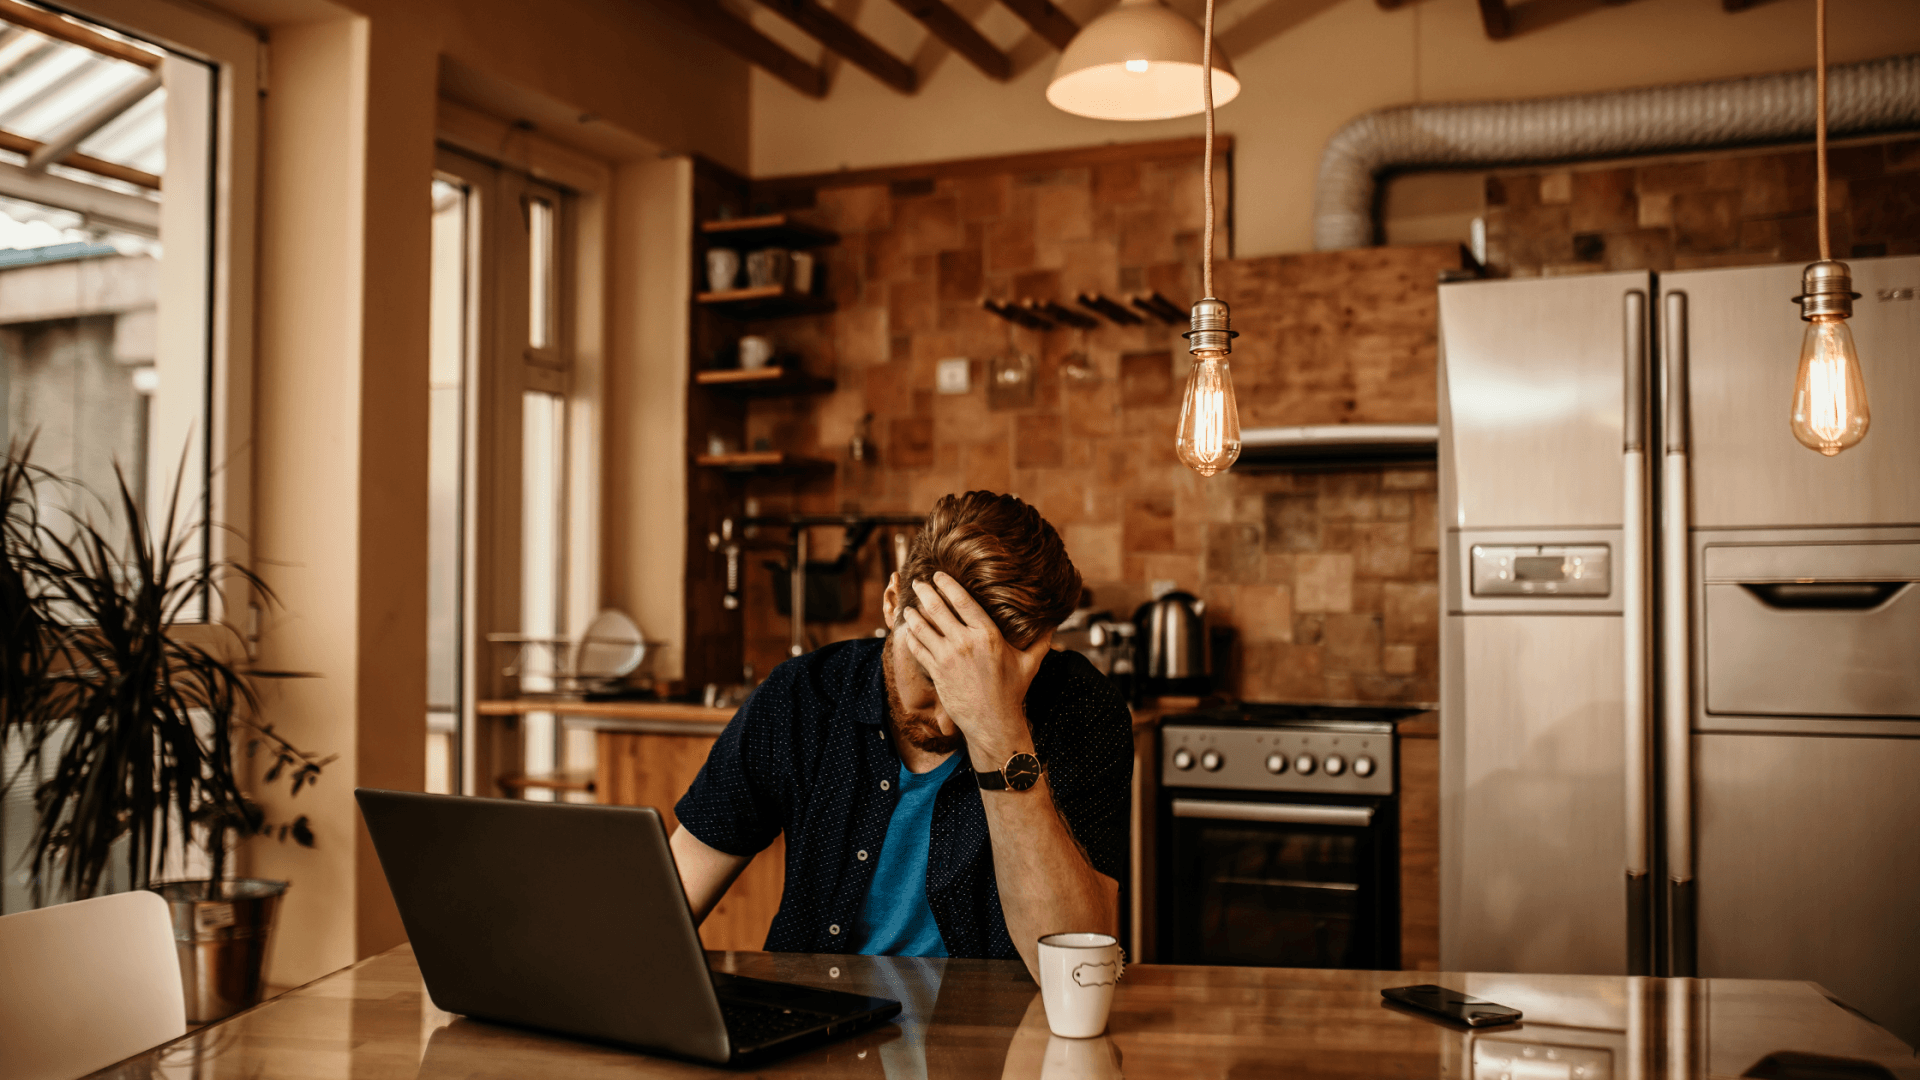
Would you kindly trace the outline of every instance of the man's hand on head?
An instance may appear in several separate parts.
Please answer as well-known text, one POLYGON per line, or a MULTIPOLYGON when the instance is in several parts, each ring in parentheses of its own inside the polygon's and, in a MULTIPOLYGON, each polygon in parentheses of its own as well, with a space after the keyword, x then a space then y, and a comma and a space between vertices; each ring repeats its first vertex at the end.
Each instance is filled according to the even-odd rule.
POLYGON ((1034 751, 1024 712, 1025 695, 1051 644, 1051 630, 1024 649, 1016 649, 1006 641, 993 621, 952 576, 937 571, 932 582, 913 581, 918 607, 905 607, 901 617, 908 649, 926 671, 948 716, 966 737, 975 769, 998 770, 1012 754, 1034 751))

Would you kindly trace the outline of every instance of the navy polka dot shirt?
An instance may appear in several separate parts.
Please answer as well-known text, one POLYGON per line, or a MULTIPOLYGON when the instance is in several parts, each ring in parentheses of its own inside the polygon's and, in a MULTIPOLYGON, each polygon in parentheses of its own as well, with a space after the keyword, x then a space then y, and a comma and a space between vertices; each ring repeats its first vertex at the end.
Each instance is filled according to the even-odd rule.
MULTIPOLYGON (((787 837, 785 891, 764 947, 771 951, 843 953, 853 950, 856 925, 896 801, 900 763, 884 725, 888 709, 882 669, 883 639, 840 642, 782 664, 758 687, 728 724, 676 811, 680 823, 709 847, 738 856, 756 855, 784 831, 787 837)), ((1112 684, 1079 653, 1055 650, 1047 655, 1026 697, 1032 735, 1057 807, 1094 868, 1124 885, 1127 879, 1132 752, 1130 711, 1112 684)), ((988 822, 970 763, 962 763, 935 797, 927 869, 927 896, 949 956, 1016 959, 997 893, 988 822)))

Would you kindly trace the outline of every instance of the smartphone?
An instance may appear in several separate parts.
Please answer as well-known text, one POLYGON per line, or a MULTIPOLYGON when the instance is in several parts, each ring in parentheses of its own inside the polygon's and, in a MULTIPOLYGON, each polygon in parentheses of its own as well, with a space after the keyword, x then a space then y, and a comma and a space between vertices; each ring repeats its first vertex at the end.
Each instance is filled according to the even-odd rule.
POLYGON ((1383 998, 1396 1004, 1471 1027, 1487 1027, 1516 1023, 1524 1016, 1519 1010, 1464 994, 1437 985, 1427 984, 1381 990, 1383 998))

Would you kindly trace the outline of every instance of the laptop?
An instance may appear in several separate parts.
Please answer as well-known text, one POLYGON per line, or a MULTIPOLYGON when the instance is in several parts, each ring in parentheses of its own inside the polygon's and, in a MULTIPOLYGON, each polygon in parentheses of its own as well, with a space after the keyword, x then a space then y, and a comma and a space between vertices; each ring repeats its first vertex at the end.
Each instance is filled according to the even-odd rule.
POLYGON ((687 904, 659 814, 655 809, 519 801, 361 789, 355 793, 432 1001, 445 1012, 721 1064, 757 1060, 885 1022, 900 1011, 898 1001, 711 972, 687 904))

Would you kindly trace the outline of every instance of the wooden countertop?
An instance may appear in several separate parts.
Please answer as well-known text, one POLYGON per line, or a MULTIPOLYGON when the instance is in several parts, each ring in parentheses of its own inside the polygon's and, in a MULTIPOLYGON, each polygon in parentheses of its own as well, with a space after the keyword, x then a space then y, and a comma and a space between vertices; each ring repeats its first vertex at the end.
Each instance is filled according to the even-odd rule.
MULTIPOLYGON (((756 1076, 1058 1080, 1183 1080, 1293 1076, 1470 1080, 1475 1077, 1738 1077, 1771 1052, 1790 1051, 1878 1062, 1901 1080, 1920 1078, 1914 1053, 1888 1033, 1825 997, 1814 984, 1793 982, 1135 966, 1119 985, 1107 1036, 1089 1041, 1050 1037, 1038 993, 1018 962, 715 952, 714 967, 746 975, 907 999, 903 1022, 757 1066, 756 1076), (1457 1031, 1381 1005, 1381 987, 1439 982, 1523 1010, 1524 1024, 1478 1032, 1457 1031)), ((436 1009, 426 997, 410 948, 402 946, 103 1072, 96 1076, 468 1080, 562 1075, 573 1078, 740 1076, 732 1072, 458 1018, 436 1009)))

